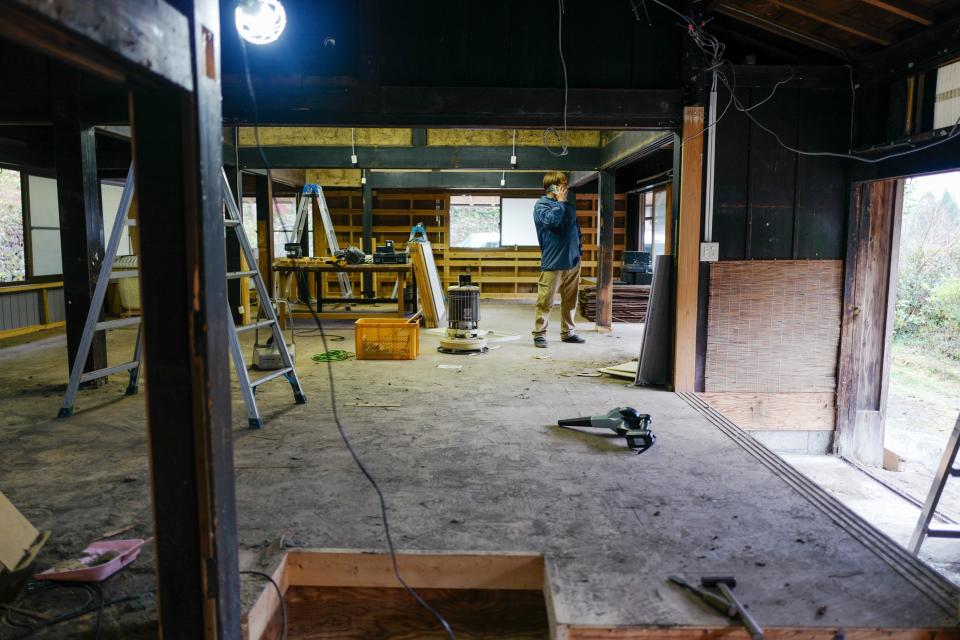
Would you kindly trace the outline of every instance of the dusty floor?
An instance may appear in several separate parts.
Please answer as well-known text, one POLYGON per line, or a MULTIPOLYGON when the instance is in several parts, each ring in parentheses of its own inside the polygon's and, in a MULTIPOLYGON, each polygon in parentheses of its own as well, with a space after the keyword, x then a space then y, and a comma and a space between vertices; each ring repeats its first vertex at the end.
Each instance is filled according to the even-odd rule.
MULTIPOLYGON (((638 326, 620 326, 613 336, 600 336, 584 327, 588 345, 560 344, 553 326, 550 350, 534 350, 528 336, 531 307, 484 303, 482 325, 524 335, 483 356, 463 357, 436 353, 437 337, 425 334, 417 362, 347 361, 333 364, 339 410, 357 449, 383 487, 399 549, 446 551, 532 551, 546 554, 560 621, 594 625, 664 625, 725 626, 725 619, 664 582, 669 574, 735 573, 738 593, 766 626, 893 627, 956 625, 955 611, 947 612, 726 437, 673 393, 629 387, 615 379, 578 377, 577 371, 634 359, 640 343, 638 326), (618 439, 558 429, 555 419, 602 412, 627 403, 653 415, 658 444, 640 457, 630 453, 618 439), (365 403, 402 404, 395 408, 355 406, 365 403)), ((0 353, 0 487, 36 525, 54 532, 40 559, 45 565, 70 556, 105 532, 133 524, 129 536, 148 536, 151 529, 143 401, 123 396, 124 378, 117 375, 105 388, 81 393, 73 419, 54 420, 67 375, 62 341, 0 353)), ((314 548, 383 549, 384 543, 375 497, 345 451, 331 420, 326 367, 308 359, 321 348, 315 335, 298 337, 300 372, 310 403, 297 407, 283 381, 270 383, 257 394, 266 423, 264 431, 248 431, 240 394, 233 396, 241 563, 255 566, 269 544, 282 536, 286 545, 314 548)), ((152 635, 153 553, 147 549, 140 560, 104 585, 109 599, 145 594, 103 611, 104 638, 152 635)), ((109 339, 115 358, 126 357, 134 333, 119 330, 109 339)), ((352 327, 341 323, 328 328, 347 339, 329 347, 352 349, 352 327)), ((66 624, 71 633, 89 632, 95 620, 88 618, 66 624)), ((248 597, 260 590, 254 579, 244 578, 248 597)), ((60 629, 41 637, 63 637, 60 629)))

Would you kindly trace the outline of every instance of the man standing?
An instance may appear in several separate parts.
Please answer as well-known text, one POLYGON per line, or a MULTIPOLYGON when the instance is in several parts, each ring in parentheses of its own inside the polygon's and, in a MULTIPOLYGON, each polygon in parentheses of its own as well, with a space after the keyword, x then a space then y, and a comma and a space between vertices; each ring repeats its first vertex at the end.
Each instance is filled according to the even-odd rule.
POLYGON ((543 184, 545 194, 535 204, 533 213, 541 254, 541 273, 538 284, 535 323, 533 334, 535 347, 547 348, 546 333, 555 296, 559 289, 561 297, 561 341, 571 343, 584 343, 584 339, 576 333, 574 319, 578 290, 582 250, 580 229, 577 223, 574 205, 567 202, 568 192, 568 180, 563 172, 551 172, 544 175, 543 184))

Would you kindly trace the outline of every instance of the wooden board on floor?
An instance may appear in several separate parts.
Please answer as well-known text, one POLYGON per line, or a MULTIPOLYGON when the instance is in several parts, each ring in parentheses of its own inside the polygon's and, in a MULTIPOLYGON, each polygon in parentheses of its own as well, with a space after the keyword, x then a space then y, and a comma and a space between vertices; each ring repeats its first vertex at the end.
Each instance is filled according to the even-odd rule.
POLYGON ((440 327, 446 325, 446 313, 444 292, 436 266, 432 249, 429 241, 408 243, 412 262, 417 284, 417 289, 426 328, 440 327))
POLYGON ((833 430, 835 425, 835 394, 831 392, 819 393, 782 393, 715 392, 697 394, 707 403, 741 428, 748 430, 789 430, 808 431, 833 430))

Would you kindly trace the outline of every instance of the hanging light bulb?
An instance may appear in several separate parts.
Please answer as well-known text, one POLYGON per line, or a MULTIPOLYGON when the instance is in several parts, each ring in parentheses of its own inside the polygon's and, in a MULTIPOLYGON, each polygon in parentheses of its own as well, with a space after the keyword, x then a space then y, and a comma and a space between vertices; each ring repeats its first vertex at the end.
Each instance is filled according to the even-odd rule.
POLYGON ((241 37, 253 44, 262 45, 271 43, 277 40, 286 26, 286 14, 283 6, 279 0, 240 0, 235 11, 235 19, 236 27, 241 37))
POLYGON ((503 187, 506 185, 505 175, 505 171, 503 171, 501 177, 500 182, 500 186, 503 187))
POLYGON ((364 185, 367 183, 366 173, 365 169, 362 169, 361 178, 361 184, 364 185))

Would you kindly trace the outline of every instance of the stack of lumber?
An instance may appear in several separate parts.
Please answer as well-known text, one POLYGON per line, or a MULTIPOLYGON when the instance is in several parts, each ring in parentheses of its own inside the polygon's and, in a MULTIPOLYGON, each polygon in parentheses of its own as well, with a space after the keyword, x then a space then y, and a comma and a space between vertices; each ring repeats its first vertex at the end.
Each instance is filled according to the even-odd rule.
POLYGON ((428 241, 421 242, 410 242, 406 245, 409 250, 418 292, 421 310, 426 328, 435 328, 446 325, 446 311, 444 293, 439 274, 434 259, 433 249, 428 241))
MULTIPOLYGON (((613 288, 612 316, 614 322, 641 323, 645 322, 650 291, 650 285, 631 285, 614 283, 613 288)), ((590 286, 579 290, 579 306, 581 315, 591 321, 595 321, 596 315, 596 286, 590 286)))

